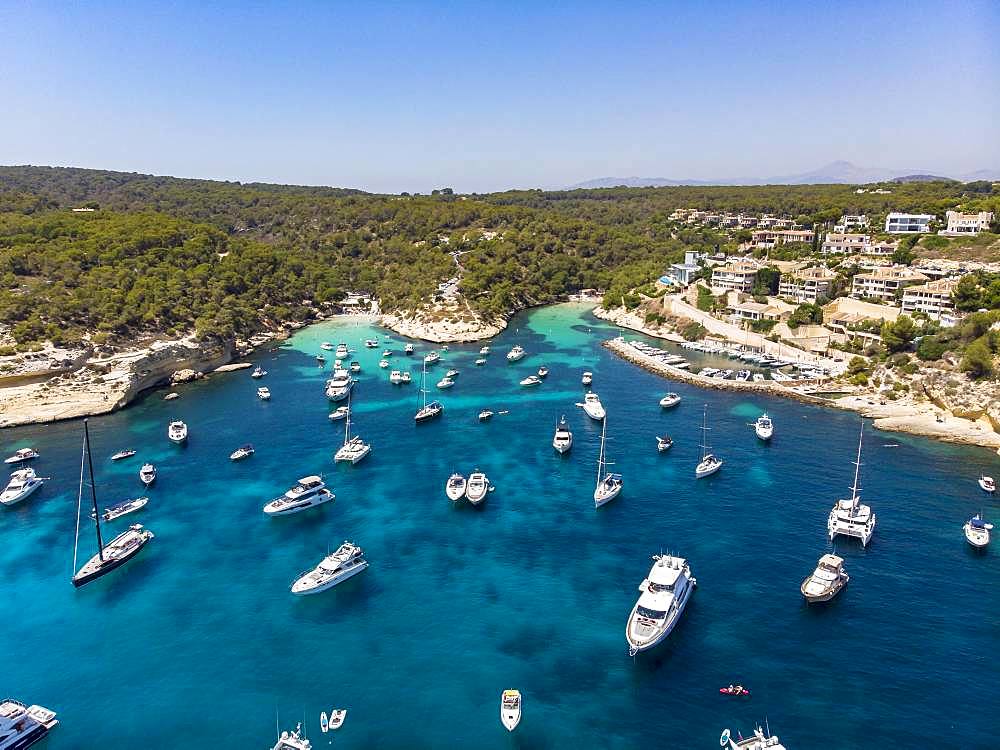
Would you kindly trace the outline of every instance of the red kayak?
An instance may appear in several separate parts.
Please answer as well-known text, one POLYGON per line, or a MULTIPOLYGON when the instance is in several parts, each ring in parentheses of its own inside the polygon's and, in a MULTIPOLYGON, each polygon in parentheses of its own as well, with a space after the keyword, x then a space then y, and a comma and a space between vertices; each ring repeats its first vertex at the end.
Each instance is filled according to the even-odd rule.
POLYGON ((750 696, 750 691, 745 688, 741 687, 737 688, 732 688, 726 687, 719 689, 720 694, 743 697, 741 696, 750 696))

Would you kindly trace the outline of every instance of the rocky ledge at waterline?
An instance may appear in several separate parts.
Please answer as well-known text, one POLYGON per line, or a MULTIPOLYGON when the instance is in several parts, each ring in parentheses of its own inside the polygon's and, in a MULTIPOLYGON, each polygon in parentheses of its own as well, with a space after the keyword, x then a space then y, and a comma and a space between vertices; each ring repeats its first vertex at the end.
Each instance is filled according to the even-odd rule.
POLYGON ((382 315, 378 321, 380 325, 404 336, 436 343, 458 343, 475 341, 492 337, 498 334, 507 327, 507 319, 499 318, 491 321, 484 318, 466 303, 452 300, 448 302, 441 302, 426 306, 411 312, 396 312, 382 315))

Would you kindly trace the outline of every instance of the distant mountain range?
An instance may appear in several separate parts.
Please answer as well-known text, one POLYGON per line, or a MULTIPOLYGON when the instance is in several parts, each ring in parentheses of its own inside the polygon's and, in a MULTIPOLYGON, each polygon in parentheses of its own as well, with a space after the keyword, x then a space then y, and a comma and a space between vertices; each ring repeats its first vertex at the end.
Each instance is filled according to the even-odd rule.
POLYGON ((860 167, 846 161, 834 161, 820 168, 799 174, 758 178, 731 178, 712 180, 678 179, 639 177, 604 177, 572 185, 569 189, 585 189, 617 187, 709 186, 713 185, 820 184, 864 184, 891 181, 906 182, 954 179, 964 182, 979 180, 1000 180, 1000 169, 981 169, 974 172, 949 176, 934 175, 918 169, 891 169, 860 167))

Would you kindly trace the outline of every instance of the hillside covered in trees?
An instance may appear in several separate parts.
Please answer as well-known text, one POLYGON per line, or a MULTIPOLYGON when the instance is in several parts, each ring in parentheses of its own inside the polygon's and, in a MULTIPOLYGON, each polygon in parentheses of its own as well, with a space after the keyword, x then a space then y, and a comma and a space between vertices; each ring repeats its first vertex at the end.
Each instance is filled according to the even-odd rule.
POLYGON ((948 182, 898 185, 892 195, 856 195, 845 185, 581 190, 568 192, 519 191, 488 195, 374 195, 344 189, 221 182, 69 168, 0 167, 0 319, 21 346, 44 340, 71 341, 96 332, 112 341, 153 333, 248 334, 276 321, 307 318, 312 304, 338 301, 348 290, 373 293, 387 310, 410 310, 433 298, 440 282, 460 274, 462 295, 483 315, 501 315, 529 304, 555 301, 583 288, 603 288, 616 296, 658 277, 667 263, 679 260, 686 249, 707 250, 727 244, 726 236, 707 229, 682 229, 667 219, 673 209, 686 206, 765 212, 795 217, 807 224, 836 219, 844 212, 902 209, 940 210, 981 197, 977 187, 948 182))

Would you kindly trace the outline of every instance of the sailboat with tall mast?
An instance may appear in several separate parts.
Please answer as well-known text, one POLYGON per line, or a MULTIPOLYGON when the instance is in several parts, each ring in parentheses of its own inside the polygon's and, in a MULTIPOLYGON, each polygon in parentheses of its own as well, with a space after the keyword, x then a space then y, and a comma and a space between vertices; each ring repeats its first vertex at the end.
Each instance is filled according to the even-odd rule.
POLYGON ((421 387, 420 390, 423 399, 422 406, 416 413, 414 417, 416 423, 430 420, 439 416, 443 411, 443 405, 437 400, 428 403, 426 397, 427 392, 426 385, 426 359, 422 371, 421 387))
POLYGON ((707 436, 708 431, 707 424, 707 403, 704 408, 702 433, 703 431, 702 450, 702 458, 695 470, 696 478, 702 478, 715 473, 722 467, 723 461, 710 452, 710 447, 707 436))
POLYGON ((371 446, 362 440, 360 436, 351 436, 350 432, 351 426, 351 411, 350 406, 351 398, 349 395, 347 416, 345 422, 345 429, 344 442, 341 448, 337 450, 334 456, 335 462, 349 462, 353 465, 365 458, 371 451, 371 446))
POLYGON ((862 417, 858 444, 857 457, 854 463, 856 468, 853 485, 851 487, 852 494, 851 498, 838 500, 833 507, 828 518, 828 536, 831 541, 838 535, 853 537, 860 539, 863 547, 867 546, 872 536, 876 522, 876 517, 869 506, 860 502, 860 496, 859 477, 861 462, 864 421, 862 417))
POLYGON ((606 439, 607 418, 605 417, 602 428, 601 443, 597 472, 597 480, 594 492, 595 507, 600 507, 617 497, 623 486, 622 474, 606 472, 606 467, 610 464, 607 460, 605 447, 606 439))
POLYGON ((155 535, 140 524, 134 524, 105 545, 102 538, 95 483, 89 438, 88 420, 84 420, 84 444, 81 459, 80 481, 78 499, 77 537, 74 549, 74 570, 76 570, 81 508, 82 504, 85 465, 89 471, 94 521, 99 551, 83 565, 72 577, 72 584, 78 588, 109 573, 134 558, 155 535))

